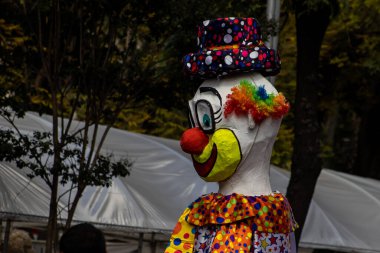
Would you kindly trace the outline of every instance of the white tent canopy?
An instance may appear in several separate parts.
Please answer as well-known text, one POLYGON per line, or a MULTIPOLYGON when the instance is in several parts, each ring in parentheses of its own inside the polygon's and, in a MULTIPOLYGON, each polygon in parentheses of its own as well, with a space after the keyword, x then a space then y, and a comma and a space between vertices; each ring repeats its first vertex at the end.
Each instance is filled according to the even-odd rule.
MULTIPOLYGON (((323 169, 319 177, 301 237, 300 246, 307 248, 325 248, 351 252, 380 252, 380 181, 356 176, 327 169, 323 169)), ((272 186, 285 193, 290 177, 290 172, 272 166, 271 175, 272 186)))
MULTIPOLYGON (((217 190, 216 184, 205 184, 196 174, 192 167, 191 161, 163 143, 169 143, 174 141, 127 132, 112 128, 102 149, 105 154, 112 153, 117 157, 125 157, 133 162, 130 176, 114 179, 111 187, 87 187, 79 204, 74 219, 80 221, 87 221, 110 225, 127 227, 137 231, 169 231, 174 227, 177 217, 185 206, 182 201, 186 201, 189 203, 201 194, 217 190)), ((2 202, 0 208, 3 218, 7 214, 17 215, 19 218, 46 217, 50 198, 49 188, 39 177, 31 180, 26 177, 27 171, 18 169, 14 164, 2 163, 0 186, 3 197, 8 203, 2 202)), ((27 112, 24 119, 18 121, 17 125, 24 131, 43 130, 49 131, 52 127, 49 120, 27 112)), ((68 195, 61 199, 61 207, 66 206, 68 195)), ((80 122, 75 122, 73 131, 83 124, 80 122)), ((66 192, 67 188, 61 188, 60 193, 66 192)), ((4 121, 0 121, 0 125, 7 126, 4 121)), ((100 127, 99 132, 104 131, 105 127, 100 127)), ((61 217, 65 218, 67 214, 63 213, 61 217)))
MULTIPOLYGON (((111 129, 103 149, 105 153, 112 153, 119 157, 126 157, 134 162, 130 176, 114 179, 111 188, 91 187, 86 188, 77 210, 74 220, 91 222, 125 231, 170 233, 183 209, 196 198, 205 193, 217 191, 217 184, 203 182, 194 171, 190 159, 180 149, 178 141, 138 134, 116 129, 111 129)), ((311 248, 328 248, 346 251, 369 252, 380 252, 379 227, 380 229, 380 186, 379 181, 354 176, 325 169, 320 175, 301 238, 301 246, 311 248)), ((12 164, 2 162, 0 166, 0 218, 34 221, 47 219, 50 193, 48 188, 38 177, 31 180, 26 176, 26 170, 20 170, 12 164)), ((17 125, 26 132, 37 130, 51 130, 50 118, 27 113, 24 119, 18 121, 17 125)), ((290 172, 271 166, 271 181, 273 189, 286 192, 290 172)), ((62 198, 60 204, 62 208, 67 204, 68 198, 62 198)), ((7 127, 6 121, 0 120, 0 126, 7 127)), ((81 123, 75 121, 75 127, 79 127, 81 123)), ((61 217, 66 218, 65 211, 61 217)))

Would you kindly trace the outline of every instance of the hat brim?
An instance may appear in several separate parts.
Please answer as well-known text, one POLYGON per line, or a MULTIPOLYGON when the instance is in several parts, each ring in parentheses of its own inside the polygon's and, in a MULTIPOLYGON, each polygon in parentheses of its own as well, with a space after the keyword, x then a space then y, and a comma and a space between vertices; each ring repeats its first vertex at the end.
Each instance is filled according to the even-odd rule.
POLYGON ((272 49, 268 48, 264 46, 259 46, 247 48, 241 48, 217 50, 203 50, 199 52, 186 55, 183 59, 183 66, 185 73, 201 78, 211 78, 230 74, 236 72, 258 72, 265 76, 275 75, 279 73, 281 64, 278 54, 272 49))

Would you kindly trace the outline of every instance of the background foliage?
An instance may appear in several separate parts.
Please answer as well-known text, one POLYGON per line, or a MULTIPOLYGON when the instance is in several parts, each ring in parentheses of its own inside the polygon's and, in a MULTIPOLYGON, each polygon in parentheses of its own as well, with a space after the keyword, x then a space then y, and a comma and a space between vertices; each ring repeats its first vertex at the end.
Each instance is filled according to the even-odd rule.
MULTIPOLYGON (((10 118, 14 116, 6 110, 11 107, 19 117, 27 110, 54 115, 59 109, 61 117, 72 117, 83 121, 96 119, 100 123, 142 133, 178 139, 187 125, 187 102, 202 81, 183 76, 181 59, 185 54, 196 51, 196 25, 203 20, 231 16, 253 16, 261 22, 264 40, 268 34, 273 34, 274 25, 265 19, 266 1, 231 0, 225 1, 167 1, 137 0, 124 1, 112 0, 76 0, 12 1, 0 1, 0 107, 4 116, 10 118), (50 12, 59 4, 58 12, 50 12), (69 92, 69 87, 80 93, 69 92), (54 23, 59 15, 60 23, 54 23)), ((310 157, 321 157, 323 167, 380 179, 380 133, 376 124, 380 109, 379 88, 380 67, 379 62, 379 34, 380 0, 342 0, 338 9, 334 0, 284 0, 281 13, 279 50, 282 61, 282 71, 276 78, 276 86, 289 100, 293 108, 298 108, 295 99, 299 87, 303 87, 305 91, 316 91, 318 99, 309 109, 314 121, 308 122, 314 131, 318 149, 307 144, 302 147, 311 156, 304 160, 301 167, 294 162, 295 172, 305 165, 310 157), (297 42, 301 41, 295 27, 301 28, 299 20, 312 27, 320 21, 328 25, 319 54, 319 59, 311 59, 312 76, 307 76, 297 65, 297 42), (315 90, 295 81, 301 75, 307 83, 320 85, 315 90), (309 17, 319 18, 318 13, 331 13, 331 17, 320 19, 310 23, 309 17), (319 64, 316 72, 313 63, 319 64)), ((280 167, 290 169, 296 134, 308 130, 304 128, 295 133, 294 124, 304 119, 296 119, 293 110, 284 119, 273 151, 272 162, 280 167)), ((38 145, 34 146, 29 143, 37 158, 45 151, 49 153, 51 145, 63 150, 48 134, 35 136, 38 145)), ((316 174, 300 176, 304 183, 311 179, 315 182, 320 170, 316 174)), ((10 133, 2 132, 4 140, 16 144, 10 133)), ((5 158, 10 149, 3 143, 0 151, 5 158)), ((110 156, 99 160, 101 167, 107 167, 110 156)), ((115 169, 126 168, 131 165, 127 162, 123 164, 115 164, 115 169)), ((293 196, 305 205, 301 195, 293 196)), ((72 140, 86 144, 85 138, 72 140)), ((43 177, 46 172, 37 170, 43 177)), ((24 150, 14 150, 22 154, 24 150)), ((296 151, 298 157, 303 156, 296 151)), ((303 31, 307 36, 309 31, 303 31)))
MULTIPOLYGON (((117 127, 143 133, 172 138, 178 138, 187 126, 187 101, 192 95, 201 81, 190 79, 182 74, 181 58, 187 53, 196 51, 196 25, 202 20, 228 16, 252 16, 257 18, 263 27, 265 37, 272 27, 266 22, 265 15, 266 1, 226 1, 222 4, 218 1, 208 1, 207 6, 201 1, 135 1, 112 1, 108 5, 117 5, 129 14, 127 27, 132 23, 136 24, 136 35, 138 46, 130 65, 126 66, 134 82, 138 82, 142 94, 134 101, 135 106, 122 111, 116 123, 117 127)), ((320 111, 324 133, 321 156, 325 167, 373 177, 380 178, 373 166, 379 162, 373 161, 373 165, 367 164, 360 154, 365 153, 372 157, 379 152, 374 146, 370 152, 365 146, 372 138, 364 137, 365 133, 372 129, 371 135, 377 135, 370 117, 378 112, 379 49, 379 32, 378 28, 380 7, 379 0, 354 1, 346 0, 340 2, 340 9, 338 14, 332 21, 326 33, 321 52, 321 75, 325 84, 321 103, 317 105, 320 111)), ((38 87, 34 87, 27 82, 29 73, 22 69, 27 64, 32 64, 25 61, 25 49, 21 46, 29 41, 32 35, 25 33, 12 15, 2 8, 0 22, 1 64, 0 87, 1 103, 25 106, 20 100, 32 99, 27 109, 42 112, 48 112, 46 101, 47 91, 38 87), (20 95, 17 100, 11 101, 5 94, 16 93, 20 95)), ((282 69, 276 80, 276 85, 293 105, 296 85, 296 42, 294 13, 290 11, 290 1, 284 1, 281 16, 279 50, 282 62, 282 69)), ((293 117, 292 111, 284 120, 274 150, 272 162, 281 167, 290 169, 293 137, 293 117)), ((97 0, 97 4, 106 2, 97 0)), ((108 8, 106 3, 101 8, 108 8)), ((84 118, 79 113, 78 118, 84 118)))

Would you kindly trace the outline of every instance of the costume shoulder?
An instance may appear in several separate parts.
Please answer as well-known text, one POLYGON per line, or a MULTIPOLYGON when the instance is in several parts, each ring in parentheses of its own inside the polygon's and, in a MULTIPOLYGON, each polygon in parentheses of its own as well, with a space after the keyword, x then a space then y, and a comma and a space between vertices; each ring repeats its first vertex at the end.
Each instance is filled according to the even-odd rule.
POLYGON ((175 253, 173 252, 180 253, 189 253, 193 252, 194 239, 195 235, 195 230, 193 225, 189 224, 186 220, 187 217, 191 209, 187 208, 186 208, 180 217, 172 233, 169 244, 165 251, 165 253, 175 253))
POLYGON ((286 233, 293 232, 298 226, 293 217, 293 214, 289 203, 285 196, 278 192, 272 193, 274 194, 257 196, 246 196, 234 193, 230 195, 225 196, 219 193, 213 193, 200 197, 189 206, 189 211, 186 217, 187 222, 195 226, 218 225, 225 225, 243 221, 248 222, 254 231, 270 233, 286 233))

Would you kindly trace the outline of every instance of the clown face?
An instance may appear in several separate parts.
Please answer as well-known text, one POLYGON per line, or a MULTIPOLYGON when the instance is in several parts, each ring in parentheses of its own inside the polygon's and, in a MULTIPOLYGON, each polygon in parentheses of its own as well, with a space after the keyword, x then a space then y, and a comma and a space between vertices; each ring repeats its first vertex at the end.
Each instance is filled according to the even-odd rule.
MULTIPOLYGON (((189 130, 185 131, 181 139, 181 146, 184 151, 191 154, 195 169, 200 177, 209 182, 221 182, 226 180, 232 176, 238 169, 240 165, 248 156, 252 147, 257 140, 258 126, 267 118, 279 118, 288 110, 288 106, 281 94, 278 94, 272 84, 259 74, 246 74, 219 80, 207 80, 200 86, 192 100, 189 101, 189 120, 192 126, 189 130)), ((272 137, 275 137, 278 129, 276 129, 272 137)))

